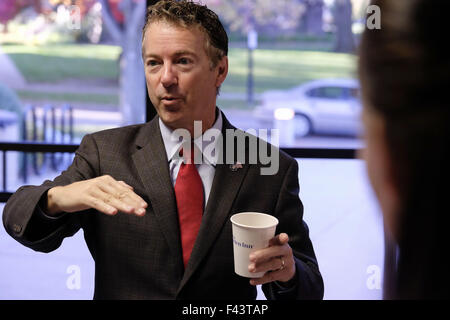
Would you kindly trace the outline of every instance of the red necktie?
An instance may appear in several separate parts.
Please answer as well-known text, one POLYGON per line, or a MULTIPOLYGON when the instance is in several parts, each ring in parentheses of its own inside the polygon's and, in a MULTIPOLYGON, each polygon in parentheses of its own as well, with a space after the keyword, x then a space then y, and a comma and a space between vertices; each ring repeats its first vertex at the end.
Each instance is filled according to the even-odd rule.
MULTIPOLYGON (((194 149, 193 144, 191 146, 190 163, 182 163, 179 169, 174 189, 176 198, 181 237, 183 256, 183 260, 185 267, 186 267, 194 245, 200 227, 203 211, 203 187, 201 179, 194 163, 194 149)), ((186 154, 182 156, 186 159, 190 155, 186 154)))

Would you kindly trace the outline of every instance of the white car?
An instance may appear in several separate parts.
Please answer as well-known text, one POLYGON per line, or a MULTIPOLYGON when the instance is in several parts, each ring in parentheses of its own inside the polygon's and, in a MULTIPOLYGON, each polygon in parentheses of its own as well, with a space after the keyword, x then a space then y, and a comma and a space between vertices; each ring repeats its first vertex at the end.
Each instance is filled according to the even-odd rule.
POLYGON ((343 135, 360 135, 362 128, 360 117, 361 107, 359 83, 356 79, 321 79, 305 83, 288 90, 284 90, 268 91, 262 94, 262 104, 254 109, 254 116, 260 121, 261 125, 267 128, 274 128, 276 119, 281 115, 291 114, 291 119, 293 115, 294 132, 297 138, 312 134, 343 135))

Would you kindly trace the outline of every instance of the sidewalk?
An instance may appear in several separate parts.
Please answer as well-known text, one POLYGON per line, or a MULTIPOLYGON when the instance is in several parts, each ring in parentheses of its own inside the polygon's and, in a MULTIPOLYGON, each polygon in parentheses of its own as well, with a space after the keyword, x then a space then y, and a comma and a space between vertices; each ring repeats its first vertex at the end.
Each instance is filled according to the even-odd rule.
POLYGON ((23 88, 26 84, 26 80, 20 72, 16 67, 7 54, 2 51, 2 47, 0 44, 0 83, 1 83, 9 87, 14 89, 18 89, 23 88))

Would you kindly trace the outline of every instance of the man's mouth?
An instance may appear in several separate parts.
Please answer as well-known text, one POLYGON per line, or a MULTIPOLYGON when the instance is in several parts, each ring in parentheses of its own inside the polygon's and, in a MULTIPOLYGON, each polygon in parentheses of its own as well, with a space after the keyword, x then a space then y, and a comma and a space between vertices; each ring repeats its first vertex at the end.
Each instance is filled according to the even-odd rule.
POLYGON ((165 96, 161 98, 161 100, 166 101, 172 101, 179 100, 182 98, 175 96, 165 96))
POLYGON ((164 96, 160 98, 162 104, 169 108, 178 107, 182 98, 178 96, 164 96))

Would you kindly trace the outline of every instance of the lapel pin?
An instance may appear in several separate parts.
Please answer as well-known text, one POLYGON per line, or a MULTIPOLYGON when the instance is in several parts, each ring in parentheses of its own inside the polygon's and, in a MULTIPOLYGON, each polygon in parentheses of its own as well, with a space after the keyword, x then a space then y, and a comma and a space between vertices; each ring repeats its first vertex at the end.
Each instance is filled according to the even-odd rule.
POLYGON ((239 162, 234 163, 236 164, 230 165, 230 167, 231 171, 235 172, 236 171, 243 168, 243 165, 239 162))

